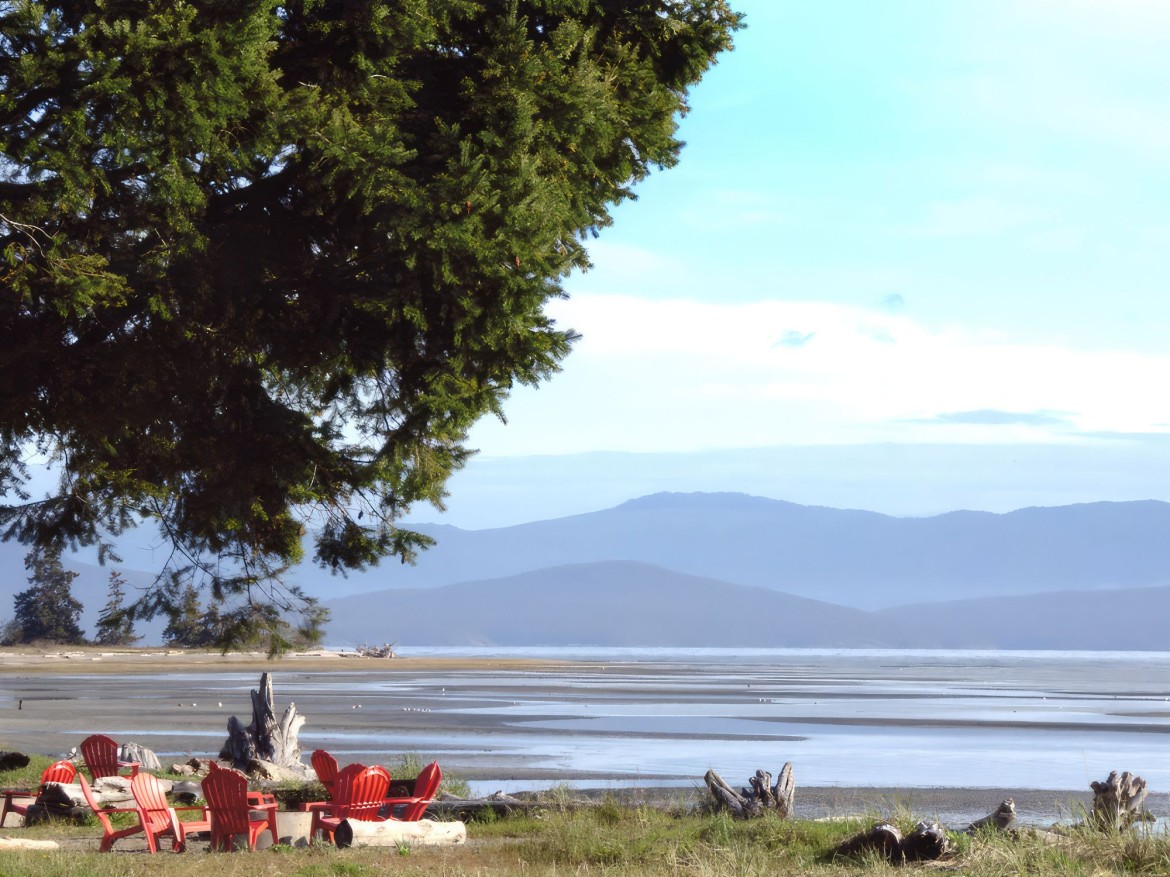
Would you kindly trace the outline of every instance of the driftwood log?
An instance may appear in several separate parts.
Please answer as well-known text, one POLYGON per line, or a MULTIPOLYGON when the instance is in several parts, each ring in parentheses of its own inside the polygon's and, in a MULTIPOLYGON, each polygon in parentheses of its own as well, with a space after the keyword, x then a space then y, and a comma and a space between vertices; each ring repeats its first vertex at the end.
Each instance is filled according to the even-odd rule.
POLYGON ((30 761, 29 756, 23 753, 12 751, 0 751, 0 771, 7 771, 14 770, 26 767, 30 761))
POLYGON ((737 791, 728 784, 713 770, 708 770, 703 778, 715 801, 717 808, 729 810, 736 818, 752 818, 762 816, 765 812, 774 811, 782 818, 789 818, 793 813, 794 807, 795 785, 792 765, 790 761, 783 766, 776 783, 772 785, 772 776, 767 771, 759 770, 749 779, 749 786, 737 791))
POLYGON ((50 840, 35 840, 31 839, 2 837, 0 840, 0 850, 13 849, 21 849, 44 850, 56 849, 60 847, 58 842, 50 840))
POLYGON ((1003 801, 996 810, 984 817, 973 822, 964 829, 964 833, 973 834, 979 831, 1002 831, 1008 829, 1014 822, 1016 818, 1015 799, 1009 798, 1003 801))
POLYGON ((1146 780, 1127 771, 1120 774, 1113 770, 1105 781, 1092 781, 1091 786, 1094 796, 1089 822, 1095 827, 1103 831, 1119 831, 1129 828, 1136 822, 1144 820, 1143 803, 1148 793, 1146 780))
POLYGON ((465 824, 457 821, 439 822, 424 820, 409 822, 390 820, 382 822, 347 820, 342 821, 334 831, 334 842, 339 849, 354 846, 447 845, 466 843, 467 833, 465 824))
POLYGON ((141 770, 148 772, 158 772, 162 770, 162 766, 156 754, 152 750, 140 744, 131 742, 120 745, 119 760, 126 762, 138 763, 141 770))
POLYGON ((889 822, 883 821, 876 824, 867 831, 850 838, 835 849, 835 855, 854 857, 871 851, 893 864, 909 862, 938 860, 949 854, 953 848, 943 829, 938 823, 922 821, 918 823, 910 834, 904 837, 896 826, 889 822))
POLYGON ((272 683, 269 673, 265 672, 261 675, 259 690, 251 690, 252 710, 252 722, 246 726, 235 716, 230 717, 227 724, 228 736, 219 757, 230 761, 234 767, 245 772, 254 772, 259 762, 267 762, 280 768, 292 770, 303 777, 307 768, 301 761, 298 733, 305 721, 304 717, 297 714, 295 704, 290 702, 280 719, 276 719, 272 683))

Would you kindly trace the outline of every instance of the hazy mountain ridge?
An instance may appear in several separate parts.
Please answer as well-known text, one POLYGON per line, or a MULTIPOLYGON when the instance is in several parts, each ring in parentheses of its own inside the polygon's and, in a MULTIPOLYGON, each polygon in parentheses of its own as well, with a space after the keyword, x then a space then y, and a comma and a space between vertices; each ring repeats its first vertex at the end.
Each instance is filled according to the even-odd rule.
POLYGON ((1158 650, 1165 647, 1164 619, 1170 608, 1170 586, 1088 592, 1080 591, 911 605, 871 612, 670 571, 640 563, 618 561, 557 567, 498 579, 463 583, 434 589, 394 589, 327 601, 333 615, 329 639, 338 644, 393 640, 403 645, 596 646, 911 648, 1158 650))
MULTIPOLYGON (((412 567, 389 564, 348 580, 343 590, 353 593, 391 587, 435 587, 459 582, 503 577, 568 564, 622 560, 642 562, 689 574, 814 598, 831 595, 836 603, 874 610, 920 600, 928 592, 934 601, 1074 589, 1170 584, 1170 504, 1160 502, 1104 503, 1025 509, 1005 514, 960 511, 927 518, 896 518, 873 512, 800 505, 738 494, 656 494, 601 511, 504 528, 472 531, 419 526, 440 540, 412 567)), ((329 593, 328 581, 319 573, 305 571, 302 579, 314 593, 329 593)))
MULTIPOLYGON (((798 644, 842 645, 947 645, 1000 643, 1002 648, 1049 642, 1039 630, 1055 630, 1053 641, 1086 643, 1058 647, 1133 648, 1110 620, 1097 625, 1113 632, 1091 636, 1079 613, 1110 614, 1111 600, 1131 601, 1143 628, 1163 603, 1156 586, 1170 585, 1170 504, 1150 501, 1028 508, 1004 514, 962 511, 924 518, 897 518, 873 512, 803 505, 741 494, 658 494, 638 498, 606 510, 503 528, 471 531, 444 525, 418 526, 439 540, 412 568, 393 562, 341 578, 304 564, 293 578, 334 610, 327 638, 332 642, 396 639, 405 642, 432 622, 415 621, 423 607, 442 620, 433 642, 532 643, 533 629, 562 642, 631 642, 638 627, 671 640, 669 644, 780 645, 780 633, 799 630, 798 644), (1019 617, 1015 628, 992 617, 1010 607, 1019 617), (899 614, 913 615, 922 630, 906 632, 899 614), (775 628, 772 632, 744 638, 748 628, 775 628), (1020 620, 1043 614, 1050 620, 1028 626, 1020 620), (481 606, 478 615, 460 616, 464 606, 481 606), (696 628, 690 616, 709 618, 706 628, 696 628), (1028 594, 1044 595, 1031 602, 1013 602, 1028 594), (1068 640, 1057 629, 1081 631, 1068 640)), ((66 560, 80 575, 74 591, 86 606, 83 625, 89 634, 106 599, 107 569, 66 560)), ((12 595, 27 587, 23 546, 0 543, 0 618, 11 617, 12 595)), ((133 585, 146 585, 155 572, 118 566, 133 585)), ((1141 633, 1143 648, 1162 648, 1141 633)))

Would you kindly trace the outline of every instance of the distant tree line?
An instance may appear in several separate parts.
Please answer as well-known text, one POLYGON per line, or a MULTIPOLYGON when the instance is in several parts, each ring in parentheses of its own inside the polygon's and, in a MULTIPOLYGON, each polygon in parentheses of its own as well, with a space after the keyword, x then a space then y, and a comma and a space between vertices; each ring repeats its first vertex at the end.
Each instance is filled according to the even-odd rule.
MULTIPOLYGON (((127 582, 119 570, 112 570, 109 575, 107 601, 100 613, 93 639, 88 639, 79 624, 84 605, 72 594, 72 584, 79 574, 64 567, 59 550, 33 550, 24 560, 30 587, 14 596, 14 616, 0 626, 0 646, 44 643, 75 645, 131 646, 141 639, 134 631, 135 616, 126 599, 127 582)), ((252 606, 236 612, 225 608, 214 598, 205 608, 201 603, 199 590, 192 584, 173 582, 171 586, 179 595, 168 612, 169 622, 163 633, 163 642, 171 647, 204 648, 241 641, 240 629, 250 627, 252 606)), ((328 611, 319 607, 300 627, 276 624, 274 628, 288 646, 299 648, 320 643, 328 611)), ((255 643, 269 648, 269 642, 255 643)))

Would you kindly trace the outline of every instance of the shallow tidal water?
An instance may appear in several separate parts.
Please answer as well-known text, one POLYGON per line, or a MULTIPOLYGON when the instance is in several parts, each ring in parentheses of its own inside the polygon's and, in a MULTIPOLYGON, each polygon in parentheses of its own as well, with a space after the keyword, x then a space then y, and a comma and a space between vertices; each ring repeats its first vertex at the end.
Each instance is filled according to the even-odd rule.
MULTIPOLYGON (((929 787, 1080 790, 1116 769, 1140 773, 1153 791, 1170 788, 1170 653, 1132 653, 810 650, 405 649, 407 656, 542 658, 572 662, 549 671, 525 669, 396 669, 392 661, 385 670, 310 672, 272 670, 278 713, 292 700, 306 720, 299 734, 303 749, 328 748, 342 761, 389 762, 404 752, 435 759, 483 791, 528 789, 564 780, 579 786, 697 786, 708 767, 738 785, 760 767, 777 773, 786 760, 794 763, 798 786, 925 788, 929 787)), ((62 753, 95 731, 144 744, 166 758, 218 752, 231 713, 248 722, 256 673, 200 672, 97 676, 43 675, 0 678, 0 707, 11 719, 4 734, 19 741, 36 740, 35 752, 62 753), (23 711, 10 711, 23 698, 23 711)))

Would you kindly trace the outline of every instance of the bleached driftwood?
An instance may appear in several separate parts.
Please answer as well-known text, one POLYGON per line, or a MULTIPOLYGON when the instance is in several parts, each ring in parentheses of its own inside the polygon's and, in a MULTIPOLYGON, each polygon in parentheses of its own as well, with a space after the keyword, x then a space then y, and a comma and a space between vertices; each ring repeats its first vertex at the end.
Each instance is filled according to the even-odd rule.
POLYGON ((355 846, 445 845, 466 843, 467 833, 465 824, 457 821, 445 822, 436 822, 429 820, 409 822, 390 820, 379 822, 348 820, 342 821, 334 831, 334 842, 340 848, 355 846))
POLYGON ((1006 798, 996 810, 984 817, 973 822, 964 829, 965 833, 972 834, 981 830, 1001 831, 1006 829, 1014 823, 1016 816, 1014 799, 1006 798))
POLYGON ((1095 794, 1090 815, 1091 824, 1104 831, 1120 831, 1128 828, 1144 818, 1142 805, 1147 795, 1147 785, 1144 779, 1127 771, 1120 774, 1113 770, 1105 781, 1093 781, 1090 786, 1095 794))
POLYGON ((260 689, 251 691, 252 707, 252 722, 246 726, 234 715, 228 719, 228 737, 220 754, 221 758, 230 760, 233 766, 245 772, 255 769, 255 762, 268 762, 282 768, 293 770, 300 776, 305 776, 307 768, 301 761, 298 733, 305 721, 304 717, 297 714, 295 704, 290 702, 279 721, 276 719, 272 683, 268 672, 261 674, 260 689))
POLYGON ((0 850, 7 849, 25 849, 40 850, 57 849, 60 845, 58 842, 50 840, 38 840, 19 838, 0 837, 0 850))
POLYGON ((148 748, 138 743, 131 742, 120 745, 119 760, 132 763, 138 763, 141 770, 148 772, 158 772, 162 770, 162 766, 156 754, 148 748))
POLYGON ((739 819, 757 817, 770 810, 774 810, 781 818, 790 818, 794 809, 795 783, 792 765, 789 761, 784 765, 774 786, 771 782, 771 774, 759 769, 749 780, 750 789, 746 787, 737 792, 713 770, 708 770, 703 778, 719 808, 728 810, 739 819))

